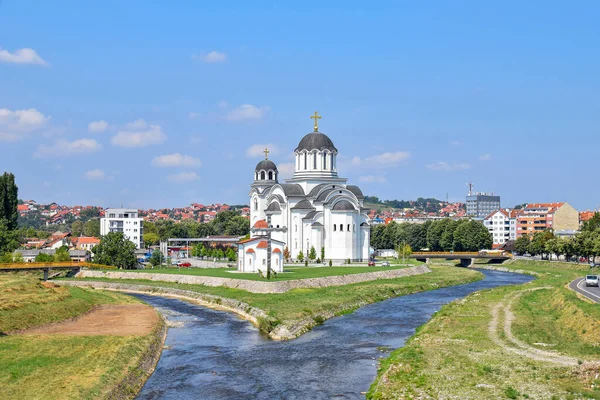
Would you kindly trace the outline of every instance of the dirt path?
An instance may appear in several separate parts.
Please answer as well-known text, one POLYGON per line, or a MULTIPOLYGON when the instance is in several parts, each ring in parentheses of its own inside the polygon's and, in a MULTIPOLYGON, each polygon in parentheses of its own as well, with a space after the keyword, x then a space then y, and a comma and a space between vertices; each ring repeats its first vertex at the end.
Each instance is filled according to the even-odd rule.
POLYGON ((566 366, 573 366, 578 364, 578 359, 571 357, 562 355, 558 353, 535 348, 517 339, 512 332, 511 327, 515 317, 511 310, 511 306, 518 297, 527 292, 535 290, 552 289, 549 287, 540 287, 538 288, 530 289, 516 292, 508 296, 504 301, 494 305, 491 310, 492 319, 490 321, 488 327, 489 336, 492 341, 504 349, 524 357, 530 358, 539 361, 543 361, 550 362, 566 366), (503 313, 504 319, 503 330, 508 344, 499 337, 498 332, 500 318, 503 313))
POLYGON ((71 335, 75 336, 82 335, 112 335, 116 336, 139 335, 145 335, 150 334, 159 322, 159 317, 156 311, 152 307, 142 304, 123 304, 121 305, 106 305, 100 306, 77 318, 72 320, 31 329, 21 332, 21 334, 28 335, 51 334, 71 335))

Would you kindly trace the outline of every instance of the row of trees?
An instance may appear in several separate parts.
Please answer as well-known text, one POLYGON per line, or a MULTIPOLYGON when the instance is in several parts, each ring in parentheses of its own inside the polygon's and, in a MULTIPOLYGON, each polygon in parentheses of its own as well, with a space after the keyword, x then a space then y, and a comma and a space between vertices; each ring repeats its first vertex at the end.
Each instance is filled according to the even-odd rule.
POLYGON ((154 245, 171 237, 190 238, 206 237, 212 235, 222 235, 245 236, 250 232, 250 223, 248 219, 241 216, 239 212, 235 211, 224 211, 218 213, 213 221, 206 223, 202 223, 192 220, 188 220, 176 223, 170 220, 166 221, 148 222, 144 222, 144 242, 147 245, 154 245))
POLYGON ((427 249, 431 251, 477 251, 491 248, 493 243, 492 237, 488 230, 482 223, 471 220, 461 220, 444 219, 435 221, 428 221, 423 224, 417 224, 405 223, 399 224, 392 222, 386 225, 374 225, 371 232, 371 246, 376 249, 395 249, 401 246, 408 245, 412 249, 416 251, 427 249))
POLYGON ((203 244, 200 244, 192 246, 191 251, 191 255, 194 257, 202 257, 222 259, 227 258, 228 261, 237 261, 237 253, 234 247, 218 245, 214 247, 210 246, 204 246, 203 244))

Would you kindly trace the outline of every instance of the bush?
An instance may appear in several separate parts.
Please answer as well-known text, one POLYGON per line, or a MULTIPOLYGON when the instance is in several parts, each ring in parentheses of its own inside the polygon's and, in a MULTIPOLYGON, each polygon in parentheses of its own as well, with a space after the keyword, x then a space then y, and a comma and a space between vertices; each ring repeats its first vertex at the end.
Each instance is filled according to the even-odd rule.
POLYGON ((317 258, 316 263, 319 264, 321 263, 321 259, 319 258, 317 258))
POLYGON ((511 399, 517 399, 519 395, 519 393, 516 389, 511 386, 510 386, 505 389, 504 393, 506 396, 507 397, 511 399))
POLYGON ((305 267, 308 267, 308 260, 305 260, 305 267))
POLYGON ((332 267, 332 260, 329 260, 329 266, 332 267))

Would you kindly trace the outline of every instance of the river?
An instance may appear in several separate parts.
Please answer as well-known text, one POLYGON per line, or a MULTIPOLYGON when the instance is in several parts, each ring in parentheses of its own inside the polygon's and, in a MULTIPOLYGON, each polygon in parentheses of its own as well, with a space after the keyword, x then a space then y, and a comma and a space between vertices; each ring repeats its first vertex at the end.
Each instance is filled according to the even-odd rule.
POLYGON ((445 304, 479 290, 506 285, 525 283, 533 279, 529 276, 503 272, 480 270, 486 278, 477 282, 394 298, 363 307, 351 314, 331 319, 295 340, 281 342, 270 340, 247 321, 239 319, 235 314, 206 308, 176 299, 136 294, 138 298, 157 308, 174 327, 169 328, 166 344, 156 369, 139 394, 138 399, 300 399, 304 400, 331 399, 363 399, 375 377, 379 358, 388 356, 389 350, 402 347, 406 340, 437 311, 445 304))

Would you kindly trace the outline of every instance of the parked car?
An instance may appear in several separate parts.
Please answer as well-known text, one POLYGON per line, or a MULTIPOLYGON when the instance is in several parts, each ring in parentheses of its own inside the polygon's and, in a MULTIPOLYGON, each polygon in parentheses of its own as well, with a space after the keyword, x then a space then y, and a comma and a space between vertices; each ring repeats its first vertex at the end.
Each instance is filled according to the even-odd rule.
POLYGON ((177 261, 177 266, 180 267, 191 267, 191 263, 186 261, 179 261, 178 263, 177 261))
POLYGON ((371 260, 368 262, 368 266, 373 266, 377 265, 375 263, 375 261, 371 260))
POLYGON ((590 286, 594 286, 599 287, 599 277, 596 275, 587 275, 585 281, 586 287, 590 286))
POLYGON ((390 263, 387 261, 383 261, 385 262, 382 262, 381 266, 384 267, 390 267, 390 263))

